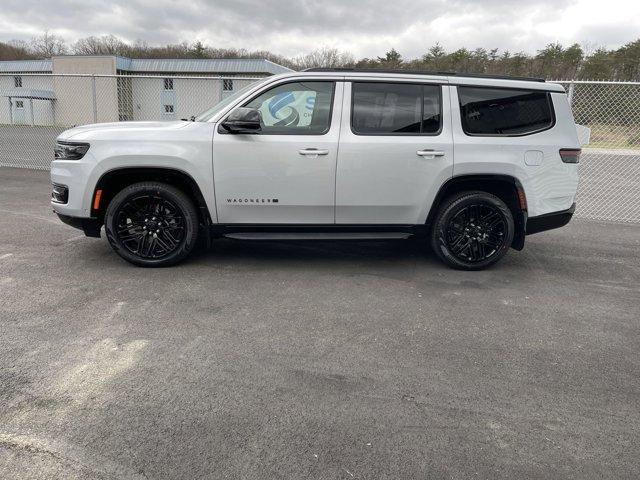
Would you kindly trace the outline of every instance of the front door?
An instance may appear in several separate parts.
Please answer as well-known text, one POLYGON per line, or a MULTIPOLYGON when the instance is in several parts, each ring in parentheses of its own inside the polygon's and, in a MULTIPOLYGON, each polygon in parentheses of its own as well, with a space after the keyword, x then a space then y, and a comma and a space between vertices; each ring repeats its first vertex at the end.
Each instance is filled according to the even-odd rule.
POLYGON ((23 99, 12 99, 12 116, 14 124, 27 124, 26 105, 27 101, 23 99))
POLYGON ((343 82, 320 80, 306 80, 284 83, 268 87, 243 106, 258 109, 261 115, 261 132, 253 134, 231 134, 218 127, 214 135, 213 148, 214 180, 218 219, 219 223, 236 224, 333 224, 335 220, 335 177, 343 87, 343 82))
POLYGON ((336 201, 336 224, 342 224, 411 225, 424 223, 431 205, 440 186, 453 174, 453 146, 450 114, 449 89, 437 83, 422 83, 364 80, 346 83, 339 156, 337 166, 336 201))

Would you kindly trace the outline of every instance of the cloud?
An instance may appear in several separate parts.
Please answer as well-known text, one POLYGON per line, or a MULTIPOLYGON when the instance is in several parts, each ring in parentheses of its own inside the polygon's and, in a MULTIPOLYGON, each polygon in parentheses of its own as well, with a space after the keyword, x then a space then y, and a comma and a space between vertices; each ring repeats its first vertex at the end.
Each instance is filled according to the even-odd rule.
POLYGON ((534 52, 554 40, 567 44, 576 42, 615 47, 632 40, 640 33, 640 1, 610 0, 605 3, 593 0, 531 0, 525 3, 520 0, 367 0, 301 0, 294 2, 255 0, 195 0, 179 2, 174 0, 49 0, 45 2, 34 0, 4 0, 0 15, 0 40, 27 39, 47 29, 71 42, 90 35, 114 34, 129 41, 144 40, 151 44, 161 44, 200 40, 212 46, 267 50, 287 55, 302 54, 324 45, 352 52, 357 56, 377 56, 394 47, 409 59, 419 56, 437 41, 447 49, 484 47, 504 50, 534 52))

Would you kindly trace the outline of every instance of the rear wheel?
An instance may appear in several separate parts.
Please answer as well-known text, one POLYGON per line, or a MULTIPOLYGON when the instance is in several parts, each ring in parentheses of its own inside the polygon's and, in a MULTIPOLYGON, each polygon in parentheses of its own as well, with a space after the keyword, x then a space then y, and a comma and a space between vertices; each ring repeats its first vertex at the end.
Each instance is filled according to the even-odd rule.
POLYGON ((506 254, 512 243, 515 228, 512 214, 508 206, 499 198, 486 192, 474 191, 476 192, 463 192, 453 196, 445 201, 439 210, 431 231, 431 246, 437 256, 448 265, 454 268, 466 270, 479 270, 494 264, 506 254))
POLYGON ((118 193, 109 204, 105 218, 105 229, 108 240, 114 250, 124 259, 138 266, 151 267, 161 267, 173 265, 184 259, 193 249, 196 244, 198 233, 198 215, 193 203, 186 194, 172 186, 158 182, 140 182, 127 187, 118 193))

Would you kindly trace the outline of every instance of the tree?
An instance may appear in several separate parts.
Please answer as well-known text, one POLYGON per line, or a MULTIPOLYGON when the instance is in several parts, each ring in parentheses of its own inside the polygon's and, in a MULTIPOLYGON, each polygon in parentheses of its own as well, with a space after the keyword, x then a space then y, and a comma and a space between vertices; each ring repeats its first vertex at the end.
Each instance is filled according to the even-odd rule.
POLYGON ((24 42, 14 40, 7 42, 0 42, 0 60, 13 60, 30 59, 35 58, 33 54, 29 51, 28 45, 24 42))
POLYGON ((615 67, 615 77, 617 80, 630 81, 640 81, 640 39, 625 45, 617 50, 614 55, 615 67))
MULTIPOLYGON (((381 56, 356 60, 350 53, 327 47, 319 48, 306 54, 291 58, 261 50, 250 51, 245 49, 211 47, 200 41, 152 46, 140 40, 132 44, 112 35, 84 37, 73 44, 71 52, 84 55, 116 55, 136 58, 263 58, 293 69, 299 70, 316 67, 335 68, 341 67, 401 69, 407 69, 437 72, 478 73, 518 76, 535 76, 550 79, 585 79, 640 81, 640 39, 630 42, 615 50, 597 48, 592 44, 564 46, 558 43, 549 44, 534 55, 522 52, 512 53, 508 51, 500 53, 499 49, 461 48, 449 53, 438 43, 432 46, 420 58, 405 60, 394 47, 381 56)), ((46 31, 28 43, 21 41, 0 42, 0 60, 11 60, 44 58, 67 53, 69 49, 62 38, 46 31)))
POLYGON ((535 70, 536 74, 548 79, 555 79, 557 80, 574 78, 577 74, 583 58, 582 48, 577 44, 572 45, 566 49, 560 44, 556 43, 547 45, 545 48, 539 51, 535 58, 535 70))
POLYGON ((392 48, 391 50, 386 53, 384 57, 377 57, 377 61, 382 68, 394 69, 398 69, 402 67, 403 62, 401 54, 394 49, 396 48, 392 48))
POLYGON ((189 53, 192 57, 193 58, 207 58, 207 49, 204 44, 200 41, 198 40, 188 49, 189 53))
POLYGON ((90 36, 76 41, 71 50, 76 54, 81 55, 119 55, 123 56, 127 55, 130 49, 130 46, 114 35, 105 35, 100 37, 90 36))
POLYGON ((422 60, 423 65, 425 70, 434 71, 444 71, 446 67, 445 62, 446 57, 446 53, 443 47, 437 42, 434 46, 430 47, 427 53, 423 55, 422 60))
POLYGON ((303 70, 309 68, 337 68, 349 66, 354 64, 354 59, 350 54, 341 52, 334 48, 325 47, 313 51, 308 54, 294 58, 293 62, 297 70, 303 70))
POLYGON ((583 61, 584 54, 582 48, 577 43, 564 50, 561 62, 561 69, 559 73, 560 77, 557 78, 568 79, 576 78, 583 61))
POLYGON ((56 55, 62 55, 66 54, 68 50, 65 42, 63 38, 50 33, 46 31, 41 35, 33 38, 30 43, 29 48, 30 52, 36 57, 41 58, 49 58, 56 55))
POLYGON ((583 79, 602 80, 613 78, 614 66, 614 58, 615 53, 601 47, 597 49, 589 56, 585 60, 580 71, 579 78, 583 79))

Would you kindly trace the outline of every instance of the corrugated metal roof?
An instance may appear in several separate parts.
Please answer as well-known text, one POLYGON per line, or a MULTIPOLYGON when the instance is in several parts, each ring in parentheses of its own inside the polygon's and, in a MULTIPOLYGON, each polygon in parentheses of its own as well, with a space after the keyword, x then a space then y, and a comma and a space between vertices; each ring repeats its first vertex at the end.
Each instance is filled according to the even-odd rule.
MULTIPOLYGON (((265 59, 134 59, 116 56, 116 70, 134 73, 193 73, 216 74, 277 74, 290 72, 290 69, 265 59)), ((40 60, 0 61, 0 72, 35 72, 50 73, 52 69, 52 59, 40 60)))
POLYGON ((46 100, 55 100, 56 98, 54 91, 46 90, 29 89, 21 88, 15 88, 1 93, 0 92, 0 96, 6 97, 17 98, 37 99, 46 100))
POLYGON ((43 60, 27 60, 5 61, 0 61, 0 72, 35 72, 50 73, 52 70, 52 63, 51 59, 47 59, 43 60))
POLYGON ((127 59, 120 57, 117 60, 118 69, 130 72, 164 72, 187 73, 232 73, 236 74, 247 73, 257 73, 276 74, 290 72, 291 70, 285 67, 264 59, 127 59))

